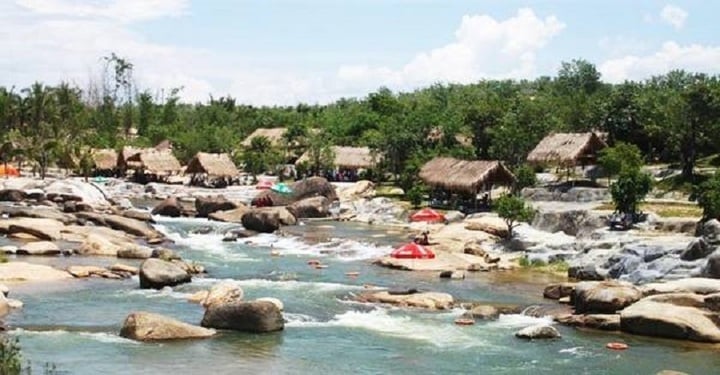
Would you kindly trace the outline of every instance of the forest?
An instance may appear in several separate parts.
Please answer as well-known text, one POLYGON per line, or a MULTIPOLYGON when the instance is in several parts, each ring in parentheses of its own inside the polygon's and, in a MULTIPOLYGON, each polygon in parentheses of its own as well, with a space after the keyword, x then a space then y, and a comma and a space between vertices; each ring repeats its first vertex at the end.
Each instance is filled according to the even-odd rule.
POLYGON ((38 82, 26 88, 0 87, 1 158, 5 161, 20 159, 35 163, 41 168, 54 165, 76 169, 90 148, 119 148, 127 144, 148 146, 166 139, 173 141, 175 155, 185 163, 198 151, 231 153, 239 165, 262 169, 277 160, 277 151, 259 142, 250 147, 255 150, 243 150, 239 143, 252 131, 261 127, 287 127, 285 137, 288 145, 299 142, 310 148, 321 149, 330 145, 366 146, 384 155, 383 171, 396 176, 414 176, 422 163, 439 154, 469 159, 499 159, 514 168, 522 164, 527 154, 541 138, 552 132, 605 132, 609 145, 621 142, 637 145, 646 163, 669 163, 682 170, 683 177, 692 180, 694 167, 699 160, 720 153, 720 83, 717 76, 676 70, 641 81, 629 81, 619 84, 605 83, 594 65, 586 60, 563 62, 556 76, 525 80, 485 80, 469 84, 437 84, 410 92, 394 92, 384 86, 362 98, 343 98, 326 105, 310 104, 264 107, 245 105, 228 96, 209 97, 206 103, 183 103, 180 98, 182 87, 170 88, 158 93, 145 89, 133 77, 133 63, 113 54, 104 58, 104 76, 84 88, 67 83, 51 86, 38 82), (131 140, 127 136, 131 131, 138 133, 131 140))

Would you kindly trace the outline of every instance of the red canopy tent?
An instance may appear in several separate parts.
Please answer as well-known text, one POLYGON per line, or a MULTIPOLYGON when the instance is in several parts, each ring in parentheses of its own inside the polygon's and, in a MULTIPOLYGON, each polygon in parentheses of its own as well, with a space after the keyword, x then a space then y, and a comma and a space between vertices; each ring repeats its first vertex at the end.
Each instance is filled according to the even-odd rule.
POLYGON ((256 189, 263 190, 271 189, 273 185, 273 182, 268 180, 260 180, 256 186, 256 189))
POLYGON ((415 213, 410 216, 410 220, 414 222, 423 222, 421 221, 432 223, 440 222, 444 222, 446 219, 444 215, 430 208, 425 208, 415 213))
POLYGON ((409 243, 394 250, 390 255, 391 257, 401 259, 435 259, 435 254, 428 248, 423 246, 416 243, 409 243))
POLYGON ((20 175, 18 170, 14 167, 10 165, 4 166, 6 165, 0 164, 0 176, 14 176, 16 177, 20 175))

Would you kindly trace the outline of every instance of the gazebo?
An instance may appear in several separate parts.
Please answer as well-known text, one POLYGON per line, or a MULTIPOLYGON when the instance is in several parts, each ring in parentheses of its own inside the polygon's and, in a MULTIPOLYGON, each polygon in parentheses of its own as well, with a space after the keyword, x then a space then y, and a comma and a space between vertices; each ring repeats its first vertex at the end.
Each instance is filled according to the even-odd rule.
POLYGON ((126 160, 127 164, 135 169, 135 178, 141 182, 146 182, 156 180, 165 180, 169 176, 180 172, 182 168, 179 162, 169 150, 165 151, 159 151, 152 149, 139 152, 133 155, 126 160))
MULTIPOLYGON (((346 172, 345 176, 349 176, 348 180, 356 180, 358 170, 363 169, 369 169, 375 167, 380 157, 376 155, 367 147, 332 146, 331 148, 334 156, 332 166, 338 169, 339 175, 343 175, 343 172, 346 172)), ((295 164, 296 166, 305 163, 312 163, 312 157, 310 151, 307 151, 298 158, 295 164)), ((335 176, 325 176, 336 180, 335 176)))
POLYGON ((493 186, 512 186, 516 181, 515 177, 500 161, 476 160, 464 160, 447 157, 436 157, 425 164, 419 172, 419 176, 425 184, 435 189, 435 195, 442 195, 432 200, 434 206, 444 206, 448 204, 444 201, 459 201, 465 210, 471 207, 478 208, 477 195, 482 192, 487 192, 487 204, 490 198, 489 193, 493 186), (462 196, 462 199, 451 199, 452 194, 462 196))
POLYGON ((91 158, 93 165, 93 169, 94 175, 108 177, 113 175, 117 172, 118 154, 114 149, 93 149, 91 152, 91 158))
POLYGON ((531 151, 527 157, 528 163, 535 165, 549 165, 566 168, 574 167, 579 165, 583 166, 595 163, 597 159, 597 153, 608 145, 594 132, 588 132, 586 133, 557 133, 551 134, 542 139, 535 148, 531 151))
POLYGON ((273 147, 280 146, 287 130, 286 128, 282 127, 278 127, 274 128, 257 128, 249 135, 244 139, 241 145, 245 147, 250 147, 254 138, 259 137, 266 137, 270 142, 273 147))
POLYGON ((232 180, 238 177, 239 171, 227 153, 207 153, 199 152, 189 162, 185 171, 185 175, 193 175, 190 182, 192 185, 204 183, 212 183, 212 187, 220 185, 225 186, 229 185, 232 180))

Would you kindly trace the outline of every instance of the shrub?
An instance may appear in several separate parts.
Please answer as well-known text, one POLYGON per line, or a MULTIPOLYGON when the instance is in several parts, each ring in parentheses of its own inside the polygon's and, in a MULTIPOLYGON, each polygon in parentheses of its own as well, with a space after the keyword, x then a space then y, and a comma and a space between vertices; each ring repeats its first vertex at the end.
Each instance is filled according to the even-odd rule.
POLYGON ((534 209, 525 203, 523 199, 519 197, 511 195, 505 195, 495 201, 495 209, 498 214, 505 222, 508 228, 508 238, 512 238, 513 234, 513 229, 518 226, 520 222, 530 222, 533 218, 535 214, 534 209))
POLYGON ((513 189, 515 193, 520 193, 524 188, 529 187, 534 187, 537 183, 537 178, 535 172, 533 168, 527 165, 523 165, 518 167, 514 172, 516 178, 516 182, 513 189))
POLYGON ((422 202, 424 193, 423 189, 419 186, 416 185, 406 191, 406 197, 411 204, 412 204, 414 208, 416 208, 420 206, 422 202))
POLYGON ((720 218, 720 174, 716 173, 713 177, 702 183, 696 189, 695 194, 698 205, 703 209, 703 221, 720 218))
POLYGON ((652 179, 649 174, 642 172, 638 169, 626 169, 621 172, 618 178, 610 187, 610 192, 617 211, 624 214, 630 214, 635 221, 639 205, 652 188, 652 179))
POLYGON ((21 353, 19 344, 17 338, 9 338, 5 336, 0 337, 0 374, 9 375, 16 375, 21 374, 23 370, 21 353))
POLYGON ((638 147, 632 144, 619 142, 613 147, 606 148, 601 151, 598 163, 609 177, 620 174, 624 170, 633 170, 640 169, 643 163, 643 160, 641 152, 638 147))

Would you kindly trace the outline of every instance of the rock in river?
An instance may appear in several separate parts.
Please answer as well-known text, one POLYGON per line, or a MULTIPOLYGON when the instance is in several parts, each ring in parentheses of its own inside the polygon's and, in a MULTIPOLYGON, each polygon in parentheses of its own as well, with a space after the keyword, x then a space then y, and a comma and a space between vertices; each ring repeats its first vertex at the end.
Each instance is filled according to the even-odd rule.
POLYGON ((659 337, 716 343, 720 342, 720 331, 718 314, 697 307, 687 306, 680 306, 653 299, 655 296, 646 298, 624 309, 620 314, 620 325, 622 331, 635 334, 659 337))
POLYGON ((287 207, 290 213, 291 213, 297 218, 319 218, 328 217, 330 214, 329 210, 331 201, 323 196, 317 196, 303 199, 293 203, 287 207))
POLYGON ((173 286, 191 281, 191 275, 183 269, 173 263, 155 258, 151 258, 143 262, 140 268, 139 276, 140 282, 140 288, 145 289, 153 288, 154 289, 161 289, 166 286, 173 286))
POLYGON ((515 337, 526 339, 552 339, 561 337, 558 331, 553 327, 549 325, 537 325, 535 326, 527 327, 515 333, 515 337))
POLYGON ((278 229, 282 225, 296 225, 296 218, 284 207, 263 207, 259 208, 253 209, 245 214, 242 218, 242 225, 247 229, 264 233, 271 233, 278 229))
POLYGON ((132 312, 125 320, 122 328, 120 332, 120 336, 131 339, 141 341, 170 340, 178 339, 205 338, 213 336, 216 333, 215 330, 192 325, 167 317, 157 314, 145 312, 132 312))
POLYGON ((581 282, 576 284, 572 297, 576 313, 589 313, 612 314, 639 300, 642 296, 641 290, 633 285, 628 283, 613 281, 604 281, 602 282, 581 282))
POLYGON ((172 217, 180 217, 183 211, 179 201, 174 197, 169 197, 157 205, 151 212, 154 215, 158 215, 172 217))
POLYGON ((267 301, 256 301, 248 302, 236 301, 236 302, 216 304, 210 305, 207 309, 201 323, 202 327, 207 327, 219 329, 226 329, 249 332, 261 333, 279 331, 284 329, 284 320, 281 312, 274 303, 267 301))
POLYGON ((207 217, 211 214, 218 211, 227 211, 235 209, 239 207, 239 204, 228 200, 223 196, 203 197, 197 197, 195 201, 195 208, 197 213, 197 217, 207 217))
POLYGON ((243 289, 234 282, 226 281, 215 285, 211 288, 201 304, 206 308, 212 305, 230 303, 243 300, 244 294, 243 289))
POLYGON ((47 241, 36 241, 27 243, 18 248, 17 254, 22 255, 50 256, 55 256, 61 254, 61 250, 55 243, 47 241))

